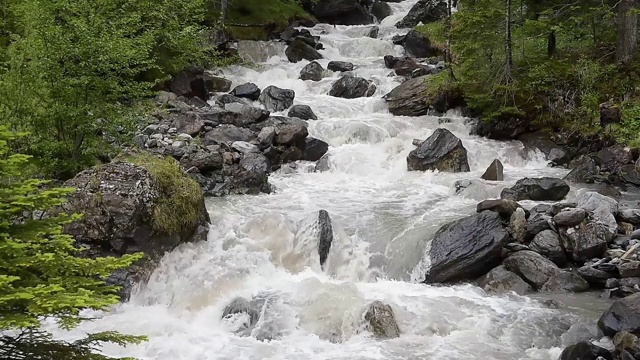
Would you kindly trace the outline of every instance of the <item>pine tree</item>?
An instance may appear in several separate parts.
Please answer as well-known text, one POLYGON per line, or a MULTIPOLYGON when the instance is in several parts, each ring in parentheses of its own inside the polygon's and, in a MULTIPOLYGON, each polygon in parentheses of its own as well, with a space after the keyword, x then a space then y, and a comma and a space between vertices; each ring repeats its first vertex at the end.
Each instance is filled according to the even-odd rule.
POLYGON ((0 127, 0 332, 0 359, 107 359, 93 353, 100 342, 107 341, 121 343, 141 341, 138 337, 125 336, 117 333, 98 333, 73 343, 67 343, 55 340, 47 333, 39 329, 40 321, 46 318, 56 319, 62 328, 71 329, 85 319, 80 317, 80 311, 84 309, 103 310, 119 301, 114 287, 105 285, 104 279, 114 271, 128 266, 139 257, 138 255, 119 258, 104 258, 92 259, 81 256, 81 250, 76 247, 73 238, 62 233, 63 225, 78 218, 78 215, 47 216, 46 211, 63 204, 67 196, 73 189, 46 187, 47 181, 23 178, 20 173, 29 160, 28 156, 8 153, 9 143, 17 137, 5 127, 0 127))

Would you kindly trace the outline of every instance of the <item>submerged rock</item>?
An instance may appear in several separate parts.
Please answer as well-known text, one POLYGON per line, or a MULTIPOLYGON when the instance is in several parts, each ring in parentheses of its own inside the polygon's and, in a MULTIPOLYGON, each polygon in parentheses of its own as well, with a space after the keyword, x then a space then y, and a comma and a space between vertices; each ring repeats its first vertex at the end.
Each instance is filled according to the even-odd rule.
POLYGON ((329 93, 330 96, 352 99, 362 97, 370 97, 376 92, 376 86, 370 81, 363 78, 350 75, 345 75, 334 83, 329 93))
POLYGON ((316 60, 324 58, 316 49, 308 44, 300 38, 295 38, 290 44, 285 51, 285 54, 288 60, 293 63, 296 63, 303 60, 307 60, 311 61, 316 60))
POLYGON ((326 142, 312 137, 307 137, 305 140, 305 148, 303 154, 302 160, 309 161, 317 161, 321 159, 325 155, 328 150, 329 146, 326 142))
POLYGON ((398 338, 400 334, 399 328, 395 318, 394 312, 390 306, 379 301, 376 301, 370 304, 365 315, 365 320, 369 323, 369 327, 374 335, 379 338, 387 339, 390 338, 398 338))
POLYGON ((617 333, 623 331, 634 333, 640 332, 640 293, 637 293, 622 299, 615 301, 608 310, 604 312, 598 322, 598 326, 606 336, 612 337, 617 333))
POLYGON ((487 293, 496 293, 498 294, 508 292, 514 292, 520 295, 523 295, 533 291, 533 288, 514 273, 508 270, 503 266, 498 266, 482 277, 478 281, 478 285, 484 289, 487 293))
POLYGON ((561 179, 545 177, 543 178, 525 178, 520 180, 511 188, 502 190, 501 198, 511 198, 517 201, 523 200, 546 201, 557 201, 561 200, 569 193, 570 189, 569 185, 561 179))
POLYGON ((489 166, 481 178, 485 180, 494 181, 504 181, 503 166, 499 159, 495 159, 489 166))
POLYGON ((332 222, 328 212, 325 210, 320 210, 318 214, 317 225, 319 230, 318 245, 318 251, 320 262, 321 267, 323 267, 327 260, 333 240, 333 231, 332 222))
POLYGON ((317 61, 312 61, 303 68, 300 73, 299 79, 303 80, 320 81, 323 76, 324 69, 317 61))
POLYGON ((439 128, 426 140, 416 149, 410 152, 407 158, 408 171, 417 171, 436 170, 450 172, 468 172, 470 169, 467 157, 467 151, 464 147, 461 140, 454 135, 448 130, 443 128, 439 128))
POLYGON ((509 234, 503 225, 499 215, 493 212, 483 212, 453 222, 445 225, 435 234, 429 253, 431 267, 424 282, 431 283, 453 281, 478 278, 500 263, 502 247, 509 242, 509 234))
POLYGON ((290 109, 287 115, 287 116, 291 117, 295 117, 304 120, 316 120, 318 119, 311 108, 307 105, 293 105, 290 109))

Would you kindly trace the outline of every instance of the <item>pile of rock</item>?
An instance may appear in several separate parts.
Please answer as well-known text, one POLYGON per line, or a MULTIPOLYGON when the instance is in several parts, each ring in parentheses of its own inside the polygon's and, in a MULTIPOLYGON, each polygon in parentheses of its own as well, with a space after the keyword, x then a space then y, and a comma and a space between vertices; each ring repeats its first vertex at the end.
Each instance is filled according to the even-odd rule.
POLYGON ((303 29, 299 30, 293 28, 289 28, 281 34, 281 40, 285 41, 288 46, 285 51, 285 54, 290 62, 296 63, 303 60, 307 60, 311 61, 321 59, 324 57, 317 51, 324 48, 322 43, 320 43, 320 37, 312 35, 309 30, 303 29))

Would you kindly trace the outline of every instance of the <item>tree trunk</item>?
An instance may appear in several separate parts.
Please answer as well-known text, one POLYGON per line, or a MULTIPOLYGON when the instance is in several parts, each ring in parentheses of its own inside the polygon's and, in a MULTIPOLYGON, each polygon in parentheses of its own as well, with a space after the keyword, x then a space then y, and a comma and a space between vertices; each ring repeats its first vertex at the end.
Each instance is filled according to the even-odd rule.
POLYGON ((446 40, 445 45, 445 62, 448 69, 450 80, 456 80, 453 72, 452 61, 451 44, 452 18, 452 0, 447 0, 447 13, 445 21, 446 40))
POLYGON ((637 6, 637 0, 622 0, 618 3, 617 30, 616 61, 623 63, 627 63, 632 60, 637 48, 637 39, 638 23, 637 14, 633 11, 637 6))
POLYGON ((226 16, 227 12, 228 0, 220 0, 221 5, 220 8, 220 22, 223 26, 225 24, 226 16))
POLYGON ((510 82, 512 78, 513 59, 512 50, 511 22, 511 0, 506 0, 506 22, 505 45, 505 77, 508 82, 510 82))

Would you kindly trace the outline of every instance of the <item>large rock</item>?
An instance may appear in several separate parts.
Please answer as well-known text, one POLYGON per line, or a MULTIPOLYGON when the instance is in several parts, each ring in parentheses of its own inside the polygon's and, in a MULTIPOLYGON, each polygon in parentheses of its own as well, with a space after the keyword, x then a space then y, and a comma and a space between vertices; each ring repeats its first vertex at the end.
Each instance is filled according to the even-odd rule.
POLYGON ((170 90, 178 96, 183 96, 187 98, 192 98, 196 97, 205 101, 209 99, 212 92, 224 92, 229 91, 231 84, 229 80, 207 73, 197 69, 191 69, 180 72, 178 75, 177 74, 170 85, 170 90))
POLYGON ((404 18, 395 25, 398 28, 413 28, 421 22, 425 24, 438 21, 445 18, 447 11, 447 4, 445 1, 437 0, 421 0, 415 4, 404 18))
POLYGON ((259 97, 260 102, 269 110, 274 111, 283 111, 287 109, 293 105, 293 101, 295 97, 295 91, 287 89, 283 89, 273 86, 269 86, 263 90, 259 97))
POLYGON ((188 134, 192 136, 197 136, 201 132, 205 125, 204 121, 201 116, 196 113, 192 112, 178 114, 176 119, 172 122, 172 127, 176 128, 178 133, 184 133, 188 134))
POLYGON ((525 234, 527 227, 527 223, 526 214, 523 208, 519 208, 514 211, 510 218, 509 226, 512 236, 517 242, 521 243, 525 243, 525 234))
POLYGON ((403 46, 407 55, 419 58, 424 58, 431 57, 439 55, 440 51, 436 48, 432 47, 430 39, 422 33, 415 30, 411 30, 406 36, 404 41, 403 46))
POLYGON ((574 345, 569 346, 563 350, 560 356, 560 360, 614 360, 614 356, 611 352, 604 348, 598 346, 586 341, 582 341, 574 345))
POLYGON ((302 80, 320 81, 323 76, 324 69, 317 61, 313 61, 308 64, 301 70, 299 78, 302 80))
POLYGON ((450 172, 466 172, 470 171, 467 156, 467 151, 464 147, 461 140, 454 135, 448 130, 443 128, 439 128, 426 140, 416 149, 410 152, 407 158, 407 163, 409 171, 417 171, 436 170, 450 172))
POLYGON ((431 114, 443 113, 450 109, 464 104, 464 99, 461 92, 456 87, 439 87, 436 93, 429 93, 433 91, 429 86, 429 82, 433 79, 428 75, 414 78, 404 82, 389 93, 384 96, 389 108, 390 112, 395 115, 410 116, 421 116, 431 114))
POLYGON ((421 64, 416 61, 416 59, 408 56, 402 57, 397 57, 390 55, 384 56, 385 66, 388 68, 393 69, 396 75, 401 76, 413 78, 425 75, 431 74, 435 71, 427 65, 421 64))
POLYGON ((553 292, 562 291, 579 292, 589 290, 589 285, 586 280, 575 274, 568 272, 562 270, 552 262, 541 255, 533 251, 520 251, 512 254, 503 262, 504 266, 509 270, 517 274, 524 280, 533 286, 536 290, 553 292))
POLYGON ((545 230, 535 235, 533 240, 529 245, 530 249, 540 254, 549 259, 559 266, 564 266, 567 261, 567 257, 560 240, 559 236, 553 230, 545 230))
POLYGON ((528 131, 529 129, 529 121, 519 116, 511 116, 505 115, 492 120, 479 122, 476 131, 479 136, 481 136, 496 140, 511 140, 515 139, 520 135, 528 131))
POLYGON ((591 157, 585 156, 578 160, 578 164, 574 168, 569 174, 565 176, 564 180, 574 183, 594 183, 596 180, 600 171, 600 170, 595 161, 591 157))
POLYGON ((486 210, 496 212, 502 217, 509 220, 511 216, 518 208, 522 207, 515 201, 510 199, 490 199, 480 202, 477 206, 476 211, 479 213, 486 210))
POLYGON ((321 1, 305 0, 303 4, 306 10, 310 12, 318 21, 331 24, 346 25, 361 25, 373 23, 374 19, 373 15, 357 0, 325 0, 321 1))
POLYGON ((207 173, 214 170, 222 169, 223 163, 222 155, 217 151, 210 149, 210 147, 196 146, 186 148, 185 153, 180 159, 180 163, 183 168, 188 170, 195 167, 201 173, 207 173))
POLYGON ((371 332, 377 337, 382 339, 397 338, 400 336, 399 328, 395 318, 394 312, 390 306, 379 301, 376 301, 370 304, 365 314, 365 319, 368 323, 371 332))
POLYGON ((614 302, 610 308, 604 312, 598 322, 598 326, 606 336, 612 337, 617 333, 623 331, 634 333, 640 333, 640 292, 614 302))
POLYGON ((504 181, 503 166, 499 159, 495 159, 489 166, 481 178, 485 180, 494 181, 504 181))
POLYGON ((299 148, 304 148, 304 140, 308 135, 308 131, 306 127, 300 124, 288 124, 277 127, 276 132, 275 142, 280 145, 293 146, 298 145, 299 148))
POLYGON ((378 21, 381 21, 392 14, 392 10, 389 4, 385 2, 381 1, 375 1, 371 7, 371 12, 375 17, 378 21))
POLYGON ((626 210, 622 210, 617 213, 619 219, 623 222, 629 223, 635 226, 640 226, 640 209, 624 209, 626 210))
POLYGON ((570 190, 569 185, 561 179, 545 177, 543 178, 526 178, 519 180, 511 189, 503 189, 501 196, 503 198, 511 198, 517 201, 523 200, 546 201, 558 201, 564 199, 570 190))
POLYGON ((70 214, 75 213, 83 214, 82 218, 65 226, 64 231, 74 237, 78 243, 86 249, 86 255, 92 257, 119 256, 143 251, 146 257, 128 269, 120 272, 108 281, 122 287, 120 294, 124 299, 128 298, 135 282, 146 280, 153 270, 154 264, 167 252, 171 251, 178 245, 185 242, 206 240, 209 224, 209 216, 205 208, 202 193, 197 183, 181 172, 177 164, 170 159, 165 160, 153 158, 148 154, 150 160, 144 160, 144 167, 127 162, 114 162, 86 170, 65 183, 65 187, 76 188, 75 192, 68 196, 68 201, 60 210, 70 214), (175 177, 159 179, 153 175, 160 166, 164 168, 175 167, 175 177), (175 209, 181 209, 181 217, 175 218, 175 209))
POLYGON ((618 211, 618 202, 614 199, 610 197, 602 195, 597 192, 592 191, 588 191, 581 195, 578 199, 577 207, 585 210, 589 212, 595 212, 599 208, 603 207, 607 209, 611 214, 616 214, 618 211))
POLYGON ((233 112, 244 115, 248 117, 254 121, 230 122, 220 122, 223 123, 229 123, 234 125, 243 126, 249 125, 255 122, 266 120, 270 115, 270 111, 239 103, 229 103, 224 106, 225 110, 233 112))
POLYGON ((612 238, 606 226, 598 222, 592 221, 580 224, 577 228, 562 229, 561 234, 565 250, 569 253, 574 260, 578 262, 584 262, 593 258, 601 257, 607 249, 607 242, 612 238))
POLYGON ((239 328, 238 335, 245 336, 249 336, 252 330, 260 319, 261 311, 261 304, 257 302, 251 302, 243 298, 236 298, 223 309, 222 319, 229 319, 238 315, 244 315, 248 316, 247 321, 239 328))
POLYGON ((290 62, 296 63, 303 60, 307 60, 311 61, 320 59, 324 58, 322 56, 316 49, 300 38, 295 38, 289 45, 285 50, 285 54, 287 58, 290 62))
POLYGON ((329 93, 330 96, 345 98, 350 99, 362 97, 370 97, 376 92, 376 86, 370 81, 363 78, 350 75, 345 75, 334 83, 329 93))
POLYGON ((586 217, 587 213, 584 209, 580 208, 568 208, 563 210, 557 214, 553 217, 553 221, 556 226, 565 227, 571 227, 579 225, 586 217))
POLYGON ((291 117, 295 117, 304 120, 317 120, 317 117, 312 110, 308 105, 295 105, 290 108, 290 109, 287 115, 287 116, 291 117))
POLYGON ((330 61, 328 64, 327 69, 331 71, 338 72, 344 72, 351 71, 355 68, 353 64, 349 62, 339 61, 330 61))
MULTIPOLYGON (((223 124, 232 125, 239 127, 245 127, 249 126, 257 121, 255 117, 258 116, 263 116, 257 111, 250 116, 238 111, 216 111, 214 112, 204 112, 199 115, 204 121, 204 125, 212 126, 223 125, 223 124)), ((233 104, 227 104, 232 108, 236 108, 236 110, 247 105, 244 105, 235 103, 233 104)), ((247 112, 252 111, 247 108, 247 112)), ((250 107, 248 108, 255 109, 250 107)))
POLYGON ((502 247, 509 242, 509 234, 503 225, 500 217, 497 213, 489 212, 483 212, 447 224, 440 228, 432 241, 429 253, 431 267, 424 282, 431 283, 453 281, 478 278, 500 263, 502 247))
POLYGON ((230 176, 232 177, 231 192, 235 194, 248 194, 271 193, 271 188, 268 182, 268 175, 271 169, 271 165, 269 161, 264 155, 256 153, 247 153, 240 161, 238 165, 233 167, 230 171, 230 176))
POLYGON ((597 152, 594 159, 596 163, 601 169, 603 171, 614 173, 620 171, 624 165, 633 164, 633 156, 630 151, 626 148, 620 145, 616 145, 609 147, 605 148, 597 152))
POLYGON ((249 129, 244 128, 233 125, 220 125, 205 134, 203 141, 204 146, 210 145, 227 143, 230 144, 236 141, 250 142, 257 137, 257 134, 249 129))
POLYGON ((608 280, 615 277, 615 274, 601 270, 595 267, 588 265, 580 267, 577 271, 577 273, 593 286, 599 287, 603 288, 608 280))
POLYGON ((316 225, 318 232, 318 251, 321 268, 322 266, 323 268, 328 258, 331 247, 333 240, 333 228, 331 218, 329 214, 326 210, 320 210, 318 213, 318 217, 316 225))
POLYGON ((261 92, 257 85, 253 83, 247 83, 236 86, 231 92, 231 95, 241 98, 246 98, 254 101, 258 100, 261 92))
POLYGON ((303 154, 302 160, 309 161, 318 161, 327 153, 329 146, 326 142, 312 137, 307 137, 305 140, 305 148, 303 154))
POLYGON ((508 270, 503 266, 498 266, 482 277, 478 281, 479 286, 489 293, 497 293, 497 294, 509 292, 514 292, 520 295, 523 295, 533 291, 533 288, 514 273, 508 270))

